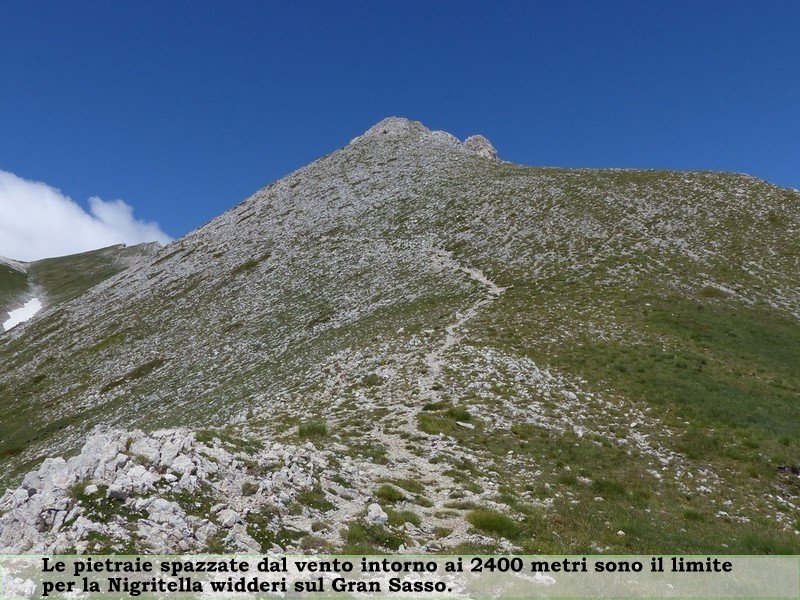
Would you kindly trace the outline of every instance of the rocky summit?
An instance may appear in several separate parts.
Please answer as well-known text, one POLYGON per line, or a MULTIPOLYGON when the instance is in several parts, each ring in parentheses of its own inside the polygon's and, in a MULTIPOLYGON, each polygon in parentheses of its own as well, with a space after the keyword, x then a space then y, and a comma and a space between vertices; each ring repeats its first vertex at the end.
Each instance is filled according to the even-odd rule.
POLYGON ((733 173, 543 168, 506 163, 486 138, 474 135, 465 141, 405 119, 390 117, 344 147, 270 185, 203 227, 162 248, 113 249, 32 267, 9 259, 0 263, 3 308, 11 311, 36 296, 44 307, 30 319, 0 334, 0 481, 8 490, 0 501, 0 547, 4 553, 113 552, 582 553, 799 553, 800 537, 800 192, 733 173))

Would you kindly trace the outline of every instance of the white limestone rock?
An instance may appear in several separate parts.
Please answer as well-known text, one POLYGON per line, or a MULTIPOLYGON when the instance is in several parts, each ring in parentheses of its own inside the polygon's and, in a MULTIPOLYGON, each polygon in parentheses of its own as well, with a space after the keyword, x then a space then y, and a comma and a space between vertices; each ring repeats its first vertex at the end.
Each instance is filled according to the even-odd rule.
POLYGON ((160 448, 158 444, 155 440, 148 438, 144 438, 132 443, 129 450, 130 454, 146 458, 149 463, 158 463, 160 456, 160 448))
POLYGON ((184 454, 178 454, 168 467, 177 473, 183 475, 191 475, 195 473, 197 469, 197 466, 192 459, 184 454))
POLYGON ((147 507, 149 518, 156 523, 163 523, 175 526, 185 526, 185 520, 182 516, 183 512, 181 508, 176 502, 172 502, 162 498, 158 498, 153 501, 151 505, 147 507))
POLYGON ((261 545, 247 533, 246 528, 241 524, 233 524, 231 528, 230 532, 226 539, 226 545, 231 551, 246 554, 257 554, 261 552, 261 545))
POLYGON ((485 158, 496 160, 498 159, 498 155, 497 151, 488 139, 481 135, 473 135, 466 139, 463 144, 464 148, 473 152, 485 158))
POLYGON ((121 501, 127 499, 130 494, 131 488, 130 484, 126 485, 124 481, 120 483, 115 482, 110 485, 107 490, 106 494, 106 498, 121 501))
POLYGON ((364 133, 359 139, 384 136, 391 137, 414 136, 418 137, 430 132, 422 123, 399 117, 388 117, 379 122, 364 133))
POLYGON ((218 513, 218 519, 221 526, 225 528, 230 528, 232 527, 241 520, 241 516, 236 511, 229 509, 224 509, 218 513))
POLYGON ((373 503, 368 506, 367 521, 371 524, 378 524, 385 525, 388 521, 388 514, 382 509, 380 505, 376 503, 373 503))

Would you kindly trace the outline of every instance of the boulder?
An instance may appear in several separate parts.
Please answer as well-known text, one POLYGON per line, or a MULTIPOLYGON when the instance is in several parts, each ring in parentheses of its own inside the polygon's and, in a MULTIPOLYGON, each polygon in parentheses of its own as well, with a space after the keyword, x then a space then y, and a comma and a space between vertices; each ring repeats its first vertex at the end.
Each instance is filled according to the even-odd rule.
POLYGON ((66 461, 61 457, 45 459, 38 471, 35 475, 28 473, 23 481, 23 487, 29 490, 54 489, 59 489, 61 490, 69 488, 76 479, 69 469, 66 461))
POLYGON ((175 472, 182 475, 190 475, 196 472, 197 466, 190 457, 184 454, 178 454, 171 463, 169 467, 175 472))
POLYGON ((107 498, 120 501, 127 499, 130 494, 130 486, 125 486, 121 484, 115 482, 110 485, 107 490, 106 495, 107 498))
POLYGON ((220 525, 225 528, 230 528, 232 527, 241 520, 241 516, 236 511, 229 509, 223 509, 217 515, 220 525))
POLYGON ((385 525, 388 521, 388 516, 386 512, 382 509, 380 505, 376 503, 373 503, 368 506, 367 521, 372 524, 378 524, 385 525))
POLYGON ((498 159, 498 155, 497 151, 488 139, 481 135, 473 135, 466 139, 463 144, 464 148, 473 152, 485 158, 496 160, 498 159))
POLYGON ((129 454, 136 456, 140 456, 146 459, 150 463, 158 463, 160 456, 160 449, 159 445, 156 441, 149 438, 143 438, 132 443, 129 449, 129 454))

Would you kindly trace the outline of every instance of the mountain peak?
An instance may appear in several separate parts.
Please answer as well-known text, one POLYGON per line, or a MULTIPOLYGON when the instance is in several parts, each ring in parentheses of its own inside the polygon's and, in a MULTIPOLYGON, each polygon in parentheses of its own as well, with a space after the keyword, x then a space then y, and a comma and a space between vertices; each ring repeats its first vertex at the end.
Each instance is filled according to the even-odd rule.
POLYGON ((430 130, 424 126, 421 122, 399 117, 389 117, 384 119, 366 131, 362 137, 371 137, 386 136, 395 137, 412 135, 417 136, 421 136, 430 133, 430 130))
POLYGON ((461 147, 483 157, 496 160, 498 156, 497 151, 489 140, 481 135, 474 135, 467 138, 462 144, 457 137, 445 131, 432 131, 420 122, 401 117, 389 117, 382 120, 370 128, 361 136, 354 139, 351 143, 363 140, 383 138, 409 138, 445 142, 455 147, 461 147))
POLYGON ((493 160, 493 146, 483 137, 457 138, 406 119, 392 118, 379 123, 343 150, 337 150, 263 189, 195 232, 131 263, 119 264, 120 250, 38 261, 24 274, 0 264, 0 312, 39 297, 47 308, 25 325, 0 335, 0 485, 18 486, 0 497, 0 553, 203 553, 394 552, 401 546, 420 554, 470 547, 505 553, 578 553, 601 546, 607 552, 797 553, 800 497, 796 474, 800 338, 800 195, 753 179, 726 173, 540 168, 493 160))

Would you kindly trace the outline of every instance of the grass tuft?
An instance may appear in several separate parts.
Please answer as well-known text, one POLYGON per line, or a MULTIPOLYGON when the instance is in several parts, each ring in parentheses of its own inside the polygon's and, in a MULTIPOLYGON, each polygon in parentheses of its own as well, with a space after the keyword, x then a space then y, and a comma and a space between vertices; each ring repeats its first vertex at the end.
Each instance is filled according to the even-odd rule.
POLYGON ((310 421, 299 425, 298 430, 298 436, 305 439, 310 438, 322 438, 328 436, 328 427, 326 423, 322 421, 310 421))
POLYGON ((500 536, 512 540, 518 537, 521 533, 521 529, 517 523, 507 516, 492 510, 486 509, 477 509, 467 514, 466 519, 471 524, 478 530, 491 534, 500 536))

